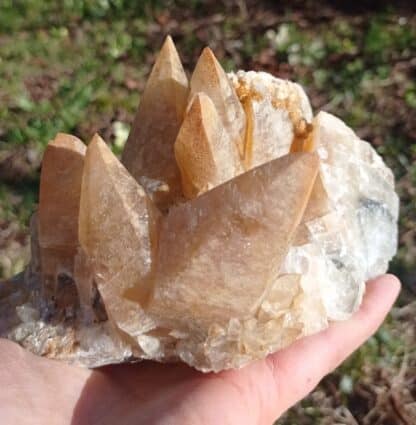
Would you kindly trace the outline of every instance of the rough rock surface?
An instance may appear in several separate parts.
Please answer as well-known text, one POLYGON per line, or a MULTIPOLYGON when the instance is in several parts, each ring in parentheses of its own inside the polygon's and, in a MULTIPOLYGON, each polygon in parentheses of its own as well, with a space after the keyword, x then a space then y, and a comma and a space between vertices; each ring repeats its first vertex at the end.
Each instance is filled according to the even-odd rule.
POLYGON ((42 168, 39 211, 32 219, 32 260, 25 273, 0 284, 0 335, 11 339, 37 354, 91 367, 131 360, 183 361, 202 371, 214 371, 241 366, 328 326, 329 321, 347 319, 360 305, 366 280, 385 272, 397 248, 398 201, 391 171, 368 143, 359 139, 340 119, 322 111, 314 117, 307 97, 300 85, 275 78, 268 74, 242 71, 227 76, 209 48, 204 50, 191 79, 190 88, 172 40, 168 37, 150 76, 121 163, 97 134, 86 148, 77 138, 61 134, 47 147, 42 168))

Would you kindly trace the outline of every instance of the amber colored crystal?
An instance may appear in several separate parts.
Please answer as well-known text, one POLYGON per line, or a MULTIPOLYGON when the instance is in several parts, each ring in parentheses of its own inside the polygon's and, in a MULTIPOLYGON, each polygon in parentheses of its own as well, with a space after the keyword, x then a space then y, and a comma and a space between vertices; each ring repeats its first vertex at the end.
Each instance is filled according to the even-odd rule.
POLYGON ((242 168, 237 148, 232 142, 229 135, 223 126, 215 107, 210 98, 202 92, 196 94, 192 99, 175 143, 175 152, 176 160, 181 171, 182 183, 184 194, 187 198, 193 198, 216 186, 234 177, 242 172, 242 168))
POLYGON ((154 200, 161 208, 165 208, 182 196, 179 171, 174 156, 174 143, 184 116, 189 89, 188 80, 183 68, 178 54, 171 38, 167 36, 148 80, 122 156, 122 161, 131 175, 147 189, 149 193, 153 193, 154 200))
POLYGON ((158 269, 155 279, 155 287, 149 309, 166 326, 190 327, 212 322, 224 324, 230 317, 245 318, 253 314, 279 272, 281 263, 288 249, 306 206, 318 171, 319 161, 315 154, 294 154, 273 161, 238 177, 187 203, 172 209, 162 226, 158 258, 158 269))
POLYGON ((226 74, 210 48, 206 47, 203 51, 197 63, 190 82, 191 97, 197 93, 202 92, 209 96, 214 104, 225 130, 229 135, 231 140, 238 148, 241 157, 244 156, 245 135, 246 127, 246 118, 244 110, 232 85, 226 74))
POLYGON ((73 268, 73 259, 78 246, 78 216, 82 174, 86 147, 78 138, 67 134, 59 133, 54 140, 48 144, 43 159, 40 186, 38 214, 38 232, 40 251, 40 258, 43 277, 45 283, 44 287, 51 295, 55 293, 58 275, 63 274, 71 275, 73 268))
POLYGON ((145 304, 151 289, 148 282, 152 269, 152 256, 157 238, 156 229, 159 213, 143 189, 128 172, 98 135, 95 135, 88 147, 82 183, 79 222, 79 239, 83 250, 90 260, 98 288, 106 306, 107 312, 122 330, 129 334, 129 330, 123 324, 127 314, 140 314, 140 308, 135 305, 127 305, 119 296, 127 289, 134 285, 140 296, 140 303, 145 304))

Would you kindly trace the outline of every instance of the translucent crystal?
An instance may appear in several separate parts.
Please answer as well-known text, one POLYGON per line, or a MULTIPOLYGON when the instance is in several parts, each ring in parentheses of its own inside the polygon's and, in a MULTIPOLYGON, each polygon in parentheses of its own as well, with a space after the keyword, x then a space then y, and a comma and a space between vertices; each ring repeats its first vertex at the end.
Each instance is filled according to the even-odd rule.
MULTIPOLYGON (((156 229, 160 214, 143 189, 131 176, 97 134, 88 146, 82 183, 79 220, 79 237, 80 243, 91 264, 92 271, 108 315, 119 328, 126 333, 135 335, 136 329, 130 329, 130 316, 138 318, 142 315, 142 305, 146 303, 151 291, 150 278, 157 235, 156 229), (121 297, 124 291, 135 285, 138 302, 132 303, 121 297)), ((143 326, 142 332, 148 329, 143 326)))
POLYGON ((214 104, 225 130, 229 135, 230 139, 238 148, 242 158, 244 155, 246 120, 244 110, 230 81, 211 49, 205 47, 197 63, 190 82, 191 98, 197 93, 202 92, 209 96, 214 104))
POLYGON ((71 276, 73 272, 74 256, 78 247, 78 216, 82 174, 86 148, 82 141, 71 135, 59 133, 53 141, 47 145, 43 160, 40 184, 38 215, 38 234, 40 250, 40 259, 45 292, 50 296, 55 296, 59 282, 58 276, 65 274, 71 276))
POLYGON ((191 198, 195 197, 241 173, 243 169, 241 163, 236 145, 231 140, 229 135, 223 126, 213 103, 209 97, 202 92, 196 94, 192 100, 189 107, 175 143, 175 152, 176 160, 181 171, 183 191, 186 197, 191 198))
POLYGON ((317 157, 312 154, 297 154, 278 159, 252 171, 244 174, 192 201, 174 208, 170 211, 161 228, 154 290, 149 305, 149 313, 156 316, 165 328, 179 329, 202 328, 214 323, 219 324, 227 323, 231 316, 237 319, 255 316, 256 310, 279 273, 281 262, 285 256, 308 201, 318 169, 317 157), (180 250, 175 252, 175 246, 181 246, 180 250))
POLYGON ((143 185, 148 192, 152 194, 157 204, 162 208, 174 202, 181 197, 181 188, 179 171, 174 158, 174 143, 184 116, 189 90, 188 81, 172 39, 168 36, 161 50, 148 80, 122 156, 122 161, 132 176, 143 185))

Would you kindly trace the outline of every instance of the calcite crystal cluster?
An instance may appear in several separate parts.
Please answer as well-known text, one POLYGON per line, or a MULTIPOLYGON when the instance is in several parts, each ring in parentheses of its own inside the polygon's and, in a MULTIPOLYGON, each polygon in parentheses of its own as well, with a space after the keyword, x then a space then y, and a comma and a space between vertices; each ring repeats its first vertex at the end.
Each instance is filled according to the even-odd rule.
POLYGON ((0 285, 0 335, 12 339, 35 353, 92 367, 130 360, 182 361, 204 372, 238 367, 288 345, 297 339, 326 328, 330 321, 347 319, 359 306, 367 280, 384 272, 396 250, 398 205, 392 172, 368 143, 361 140, 340 119, 321 111, 314 118, 308 98, 300 85, 258 71, 226 74, 208 47, 202 53, 189 82, 171 39, 166 39, 148 81, 120 162, 97 134, 87 146, 74 136, 60 134, 47 146, 42 167, 39 208, 32 220, 32 260, 25 273, 0 285))

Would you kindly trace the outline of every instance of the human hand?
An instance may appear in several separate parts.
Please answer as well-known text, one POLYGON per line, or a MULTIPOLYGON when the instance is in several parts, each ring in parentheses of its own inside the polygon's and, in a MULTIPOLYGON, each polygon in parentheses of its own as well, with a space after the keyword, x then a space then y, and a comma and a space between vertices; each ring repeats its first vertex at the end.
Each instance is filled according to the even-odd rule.
POLYGON ((400 289, 400 284, 394 276, 384 275, 368 283, 363 303, 359 311, 348 321, 334 323, 326 330, 316 335, 301 339, 289 347, 241 369, 225 371, 217 374, 202 374, 182 364, 171 365, 148 362, 110 366, 95 370, 86 370, 55 361, 37 357, 6 340, 0 340, 0 416, 2 425, 56 425, 128 425, 132 424, 195 425, 223 424, 228 425, 269 425, 285 411, 311 391, 325 375, 330 372, 377 330, 394 302, 400 289))

